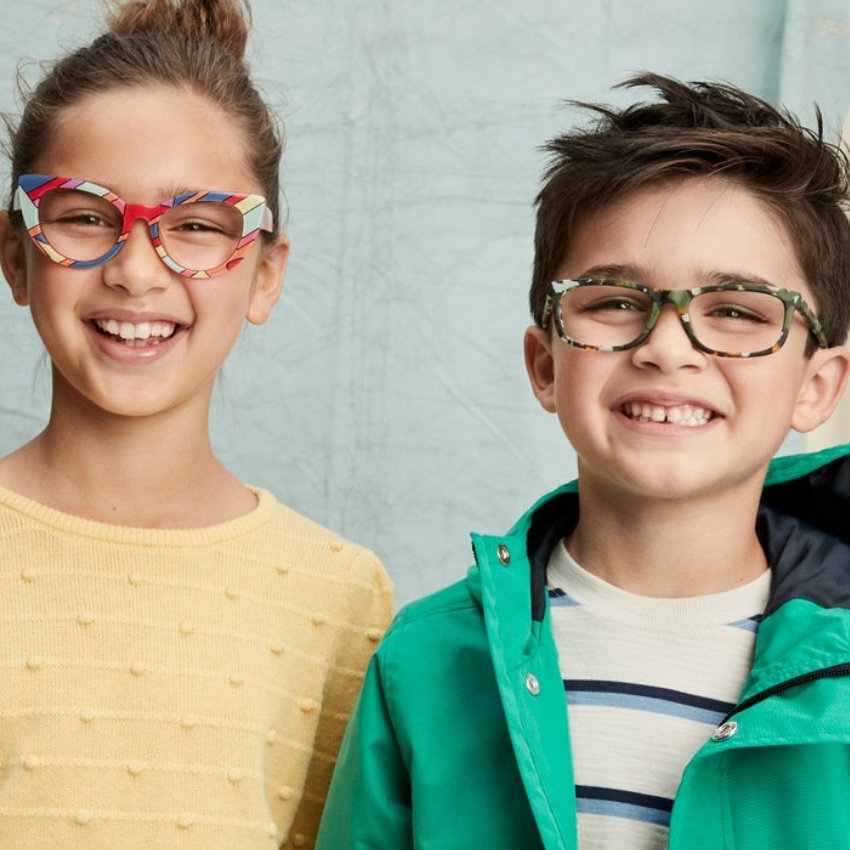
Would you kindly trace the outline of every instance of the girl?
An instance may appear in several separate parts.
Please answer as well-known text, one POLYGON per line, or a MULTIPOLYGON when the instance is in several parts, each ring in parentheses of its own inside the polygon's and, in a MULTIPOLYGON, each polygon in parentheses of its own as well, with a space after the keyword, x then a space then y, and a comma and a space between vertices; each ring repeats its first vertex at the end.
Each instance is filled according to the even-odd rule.
POLYGON ((289 245, 278 231, 278 168, 282 145, 273 120, 249 78, 244 61, 247 9, 234 0, 138 0, 115 9, 107 33, 57 63, 32 93, 11 139, 12 187, 10 207, 0 218, 0 262, 16 303, 28 306, 52 363, 52 401, 49 422, 40 435, 0 461, 0 847, 44 848, 268 848, 311 845, 340 739, 369 657, 391 614, 390 584, 374 555, 347 543, 233 477, 212 454, 207 422, 214 379, 245 321, 264 323, 280 294, 289 245))

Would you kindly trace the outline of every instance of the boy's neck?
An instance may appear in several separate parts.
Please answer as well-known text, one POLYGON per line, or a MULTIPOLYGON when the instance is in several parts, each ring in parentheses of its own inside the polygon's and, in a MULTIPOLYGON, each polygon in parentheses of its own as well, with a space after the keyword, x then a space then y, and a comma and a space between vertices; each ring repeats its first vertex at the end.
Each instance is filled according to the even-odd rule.
POLYGON ((733 589, 757 578, 769 565, 755 531, 755 521, 761 486, 731 499, 728 495, 686 503, 648 503, 635 500, 615 504, 591 492, 581 491, 581 510, 579 522, 567 540, 567 548, 572 556, 585 570, 622 589, 640 595, 661 598, 676 598, 709 594, 733 589))

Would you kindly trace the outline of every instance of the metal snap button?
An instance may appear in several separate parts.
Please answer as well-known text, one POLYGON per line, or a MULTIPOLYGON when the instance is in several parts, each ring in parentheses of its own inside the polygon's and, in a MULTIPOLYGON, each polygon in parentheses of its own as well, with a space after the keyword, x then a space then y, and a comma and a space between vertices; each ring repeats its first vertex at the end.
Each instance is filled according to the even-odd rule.
POLYGON ((729 721, 723 723, 716 728, 712 736, 712 740, 718 742, 728 740, 737 734, 738 728, 737 722, 733 721, 729 721))
POLYGON ((537 696, 540 691, 540 687, 538 679, 531 673, 526 675, 525 682, 528 692, 533 696, 537 696))
POLYGON ((503 544, 499 544, 497 547, 497 556, 499 560, 503 566, 508 566, 511 560, 511 556, 510 551, 507 546, 503 544))

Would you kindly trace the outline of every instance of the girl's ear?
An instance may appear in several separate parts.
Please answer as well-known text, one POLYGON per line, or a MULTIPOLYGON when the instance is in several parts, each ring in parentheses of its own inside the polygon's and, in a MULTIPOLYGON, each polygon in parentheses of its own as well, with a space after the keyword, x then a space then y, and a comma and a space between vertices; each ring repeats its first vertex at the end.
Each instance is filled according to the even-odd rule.
POLYGON ((26 252, 24 242, 25 236, 21 226, 17 226, 11 221, 7 211, 0 211, 0 265, 11 290, 14 301, 21 306, 26 306, 28 302, 26 252))
POLYGON ((548 332, 537 326, 532 326, 526 330, 524 340, 524 351, 526 368, 533 392, 538 401, 546 411, 552 413, 556 412, 554 386, 555 388, 554 364, 551 347, 551 340, 548 332))
POLYGON ((281 233, 274 243, 263 247, 263 253, 256 272, 250 296, 246 317, 252 324, 259 325, 264 323, 268 318, 282 291, 290 246, 288 237, 281 233))
POLYGON ((818 349, 813 355, 809 363, 806 377, 801 386, 791 423, 793 429, 802 433, 810 432, 829 418, 840 399, 846 385, 850 368, 850 351, 844 346, 837 346, 826 349, 818 349))

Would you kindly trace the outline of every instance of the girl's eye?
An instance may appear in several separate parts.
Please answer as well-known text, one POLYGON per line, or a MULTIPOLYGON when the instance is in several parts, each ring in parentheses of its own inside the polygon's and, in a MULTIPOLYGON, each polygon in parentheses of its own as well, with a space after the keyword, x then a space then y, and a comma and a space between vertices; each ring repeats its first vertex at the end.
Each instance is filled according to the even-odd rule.
POLYGON ((160 226, 169 233, 190 236, 194 234, 215 236, 219 235, 238 239, 241 235, 241 214, 230 205, 210 202, 184 204, 176 206, 163 215, 160 226))
POLYGON ((121 213, 108 201, 85 192, 74 190, 58 190, 44 195, 39 208, 39 220, 42 227, 81 230, 105 228, 112 229, 121 227, 121 213))
POLYGON ((221 228, 214 222, 199 220, 190 220, 181 222, 170 229, 191 232, 220 232, 221 228))
POLYGON ((113 223, 104 219, 104 218, 96 213, 86 212, 82 211, 76 212, 71 211, 64 214, 55 220, 54 224, 61 225, 84 227, 113 227, 113 223))

